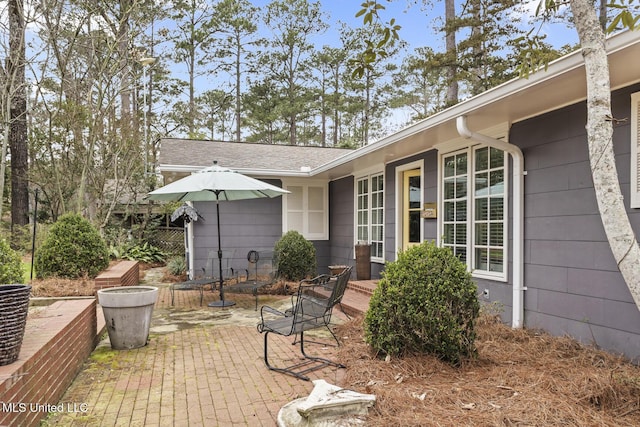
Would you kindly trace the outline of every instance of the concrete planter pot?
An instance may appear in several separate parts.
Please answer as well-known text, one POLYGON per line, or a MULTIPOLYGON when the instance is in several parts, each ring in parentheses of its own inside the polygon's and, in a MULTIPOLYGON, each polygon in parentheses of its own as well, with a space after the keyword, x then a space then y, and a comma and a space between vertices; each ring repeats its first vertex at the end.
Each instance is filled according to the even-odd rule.
POLYGON ((328 267, 331 275, 338 275, 342 273, 348 266, 346 265, 329 265, 328 267))
POLYGON ((112 349, 118 350, 139 348, 147 344, 154 305, 157 300, 158 288, 150 286, 127 286, 103 289, 98 291, 98 302, 102 307, 112 349))
POLYGON ((28 312, 31 286, 22 284, 8 284, 6 285, 0 285, 0 367, 15 362, 18 358, 23 340, 28 312))

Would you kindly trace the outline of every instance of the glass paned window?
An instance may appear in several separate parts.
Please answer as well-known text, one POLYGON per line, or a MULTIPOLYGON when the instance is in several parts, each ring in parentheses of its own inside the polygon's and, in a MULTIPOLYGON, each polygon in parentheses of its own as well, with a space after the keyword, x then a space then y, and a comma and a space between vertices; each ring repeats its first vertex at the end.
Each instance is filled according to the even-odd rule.
POLYGON ((506 196, 505 192, 506 158, 503 151, 487 147, 473 147, 463 151, 442 157, 442 244, 449 247, 465 262, 474 273, 486 273, 493 276, 505 274, 506 218, 506 196))
POLYGON ((356 197, 357 201, 356 226, 357 230, 356 235, 358 241, 367 242, 371 244, 371 254, 372 258, 383 258, 384 220, 384 176, 381 174, 376 174, 357 180, 357 192, 356 197))
POLYGON ((452 248, 453 252, 466 262, 466 251, 467 191, 468 174, 467 167, 467 159, 468 155, 466 152, 444 157, 444 166, 445 179, 444 177, 443 206, 444 213, 443 222, 443 245, 452 248))

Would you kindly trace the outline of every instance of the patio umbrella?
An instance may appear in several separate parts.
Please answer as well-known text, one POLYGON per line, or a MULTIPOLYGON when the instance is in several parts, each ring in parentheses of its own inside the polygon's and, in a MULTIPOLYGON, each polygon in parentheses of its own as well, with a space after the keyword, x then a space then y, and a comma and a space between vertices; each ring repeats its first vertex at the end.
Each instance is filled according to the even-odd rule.
POLYGON ((227 201, 279 196, 289 192, 278 187, 219 166, 215 160, 213 166, 198 171, 191 175, 176 181, 153 191, 148 194, 149 199, 159 201, 216 201, 216 206, 218 237, 218 250, 220 286, 220 301, 211 302, 208 306, 223 307, 233 305, 234 301, 224 301, 223 281, 219 202, 227 201))
POLYGON ((188 273, 188 278, 193 280, 192 273, 190 266, 190 253, 188 231, 188 224, 192 221, 196 221, 201 218, 202 218, 195 208, 186 203, 184 203, 174 211, 171 215, 171 221, 175 221, 179 218, 182 218, 184 223, 183 227, 184 229, 185 260, 188 273))

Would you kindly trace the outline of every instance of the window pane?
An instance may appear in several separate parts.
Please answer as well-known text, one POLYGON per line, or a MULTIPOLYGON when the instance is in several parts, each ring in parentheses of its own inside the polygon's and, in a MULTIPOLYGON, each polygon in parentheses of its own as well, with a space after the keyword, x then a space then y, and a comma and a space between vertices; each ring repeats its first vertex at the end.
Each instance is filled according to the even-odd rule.
POLYGON ((490 198, 490 220, 497 220, 502 221, 504 216, 504 198, 490 198))
POLYGON ((475 197, 482 196, 486 196, 488 193, 488 173, 475 173, 475 197))
POLYGON ((368 228, 366 227, 358 227, 358 240, 361 241, 368 241, 368 228))
POLYGON ((419 175, 414 177, 409 177, 409 209, 420 209, 421 194, 420 179, 419 175))
POLYGON ((364 194, 368 193, 368 180, 366 179, 362 180, 361 179, 358 183, 358 193, 360 194, 364 194))
POLYGON ((489 263, 489 271, 499 272, 503 272, 503 266, 504 262, 503 257, 503 251, 501 250, 492 249, 490 252, 489 263))
POLYGON ((310 212, 308 216, 308 228, 309 232, 315 234, 324 232, 323 213, 319 212, 310 212))
POLYGON ((460 154, 456 156, 457 160, 456 165, 456 175, 463 175, 468 173, 467 170, 467 155, 466 153, 464 154, 460 154))
POLYGON ((504 194, 504 170, 500 169, 501 170, 492 171, 490 174, 490 194, 495 195, 504 194))
POLYGON ((293 186, 291 187, 287 187, 287 190, 291 192, 285 196, 287 196, 287 204, 289 210, 303 210, 303 188, 300 186, 293 186))
POLYGON ((499 223, 492 223, 490 226, 490 246, 503 246, 503 223, 501 222, 499 223))
POLYGON ((466 177, 459 177, 456 181, 456 198, 462 198, 467 196, 467 182, 466 177))
POLYGON ((371 256, 374 257, 382 258, 383 257, 382 250, 382 243, 376 243, 371 245, 371 256))
POLYGON ((420 211, 409 211, 409 242, 414 243, 420 243, 420 211))
POLYGON ((454 176, 455 172, 455 156, 453 156, 445 158, 444 163, 444 175, 445 177, 449 177, 454 176))
POLYGON ((373 177, 373 181, 372 190, 375 191, 382 191, 383 189, 383 177, 384 176, 381 175, 373 177))
POLYGON ((359 224, 363 225, 367 225, 369 224, 368 217, 368 211, 361 211, 359 214, 360 220, 359 224))
POLYGON ((493 168, 500 168, 504 166, 504 152, 495 148, 491 148, 490 155, 490 167, 493 168))
POLYGON ((485 223, 477 223, 475 226, 475 242, 477 245, 481 245, 486 246, 488 243, 488 235, 487 224, 485 223))
POLYGON ((308 187, 308 205, 310 210, 319 211, 324 210, 324 189, 321 187, 308 187))
POLYGON ((364 195, 358 197, 358 209, 362 210, 363 209, 368 209, 368 196, 364 195))
POLYGON ((303 213, 301 212, 289 212, 288 215, 288 225, 289 229, 292 229, 301 233, 305 232, 304 231, 303 228, 303 213))
POLYGON ((379 194, 377 193, 373 193, 371 197, 371 207, 374 208, 380 207, 379 203, 380 201, 379 194))
POLYGON ((459 222, 460 221, 466 221, 467 219, 467 205, 466 201, 458 201, 460 202, 456 202, 456 215, 455 220, 459 222))
POLYGON ((451 199, 455 198, 455 182, 453 179, 449 179, 444 181, 444 199, 451 199))
POLYGON ((475 171, 482 171, 488 169, 488 149, 489 148, 486 147, 476 150, 475 155, 476 164, 475 165, 475 171))
POLYGON ((488 269, 488 249, 482 248, 476 248, 475 253, 475 269, 487 271, 488 269))
POLYGON ((466 263, 467 261, 466 248, 464 247, 456 247, 454 253, 462 262, 466 263))
POLYGON ((454 239, 455 225, 453 224, 445 224, 444 227, 443 234, 444 234, 443 238, 445 243, 449 243, 450 244, 454 243, 454 239))
POLYGON ((444 207, 443 205, 444 211, 444 221, 454 221, 455 219, 454 212, 455 214, 454 205, 455 207, 455 202, 444 202, 444 207))
POLYGON ((372 227, 372 240, 375 241, 382 241, 383 239, 383 228, 380 226, 374 226, 376 227, 372 227))
POLYGON ((488 199, 486 198, 480 198, 475 200, 475 219, 478 220, 486 221, 488 218, 488 199))
POLYGON ((456 244, 461 245, 467 244, 466 243, 466 233, 467 229, 466 224, 457 223, 456 228, 456 244))

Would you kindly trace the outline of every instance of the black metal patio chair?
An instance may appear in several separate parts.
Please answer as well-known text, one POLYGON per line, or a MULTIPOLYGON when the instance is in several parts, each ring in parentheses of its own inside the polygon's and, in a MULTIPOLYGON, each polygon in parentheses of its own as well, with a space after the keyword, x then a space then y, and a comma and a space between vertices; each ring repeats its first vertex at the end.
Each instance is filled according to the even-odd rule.
POLYGON ((303 380, 310 380, 305 374, 322 368, 329 365, 341 368, 346 368, 343 364, 327 359, 306 354, 304 346, 305 341, 304 336, 305 331, 326 327, 339 345, 339 341, 329 326, 331 319, 333 308, 340 303, 345 291, 351 271, 351 266, 337 276, 323 275, 301 281, 297 293, 292 298, 292 305, 290 309, 281 311, 268 306, 261 306, 261 320, 257 327, 259 332, 264 334, 264 360, 268 369, 287 374, 303 380), (268 354, 268 337, 271 332, 283 336, 299 335, 300 348, 304 361, 283 368, 275 367, 270 364, 268 354))

